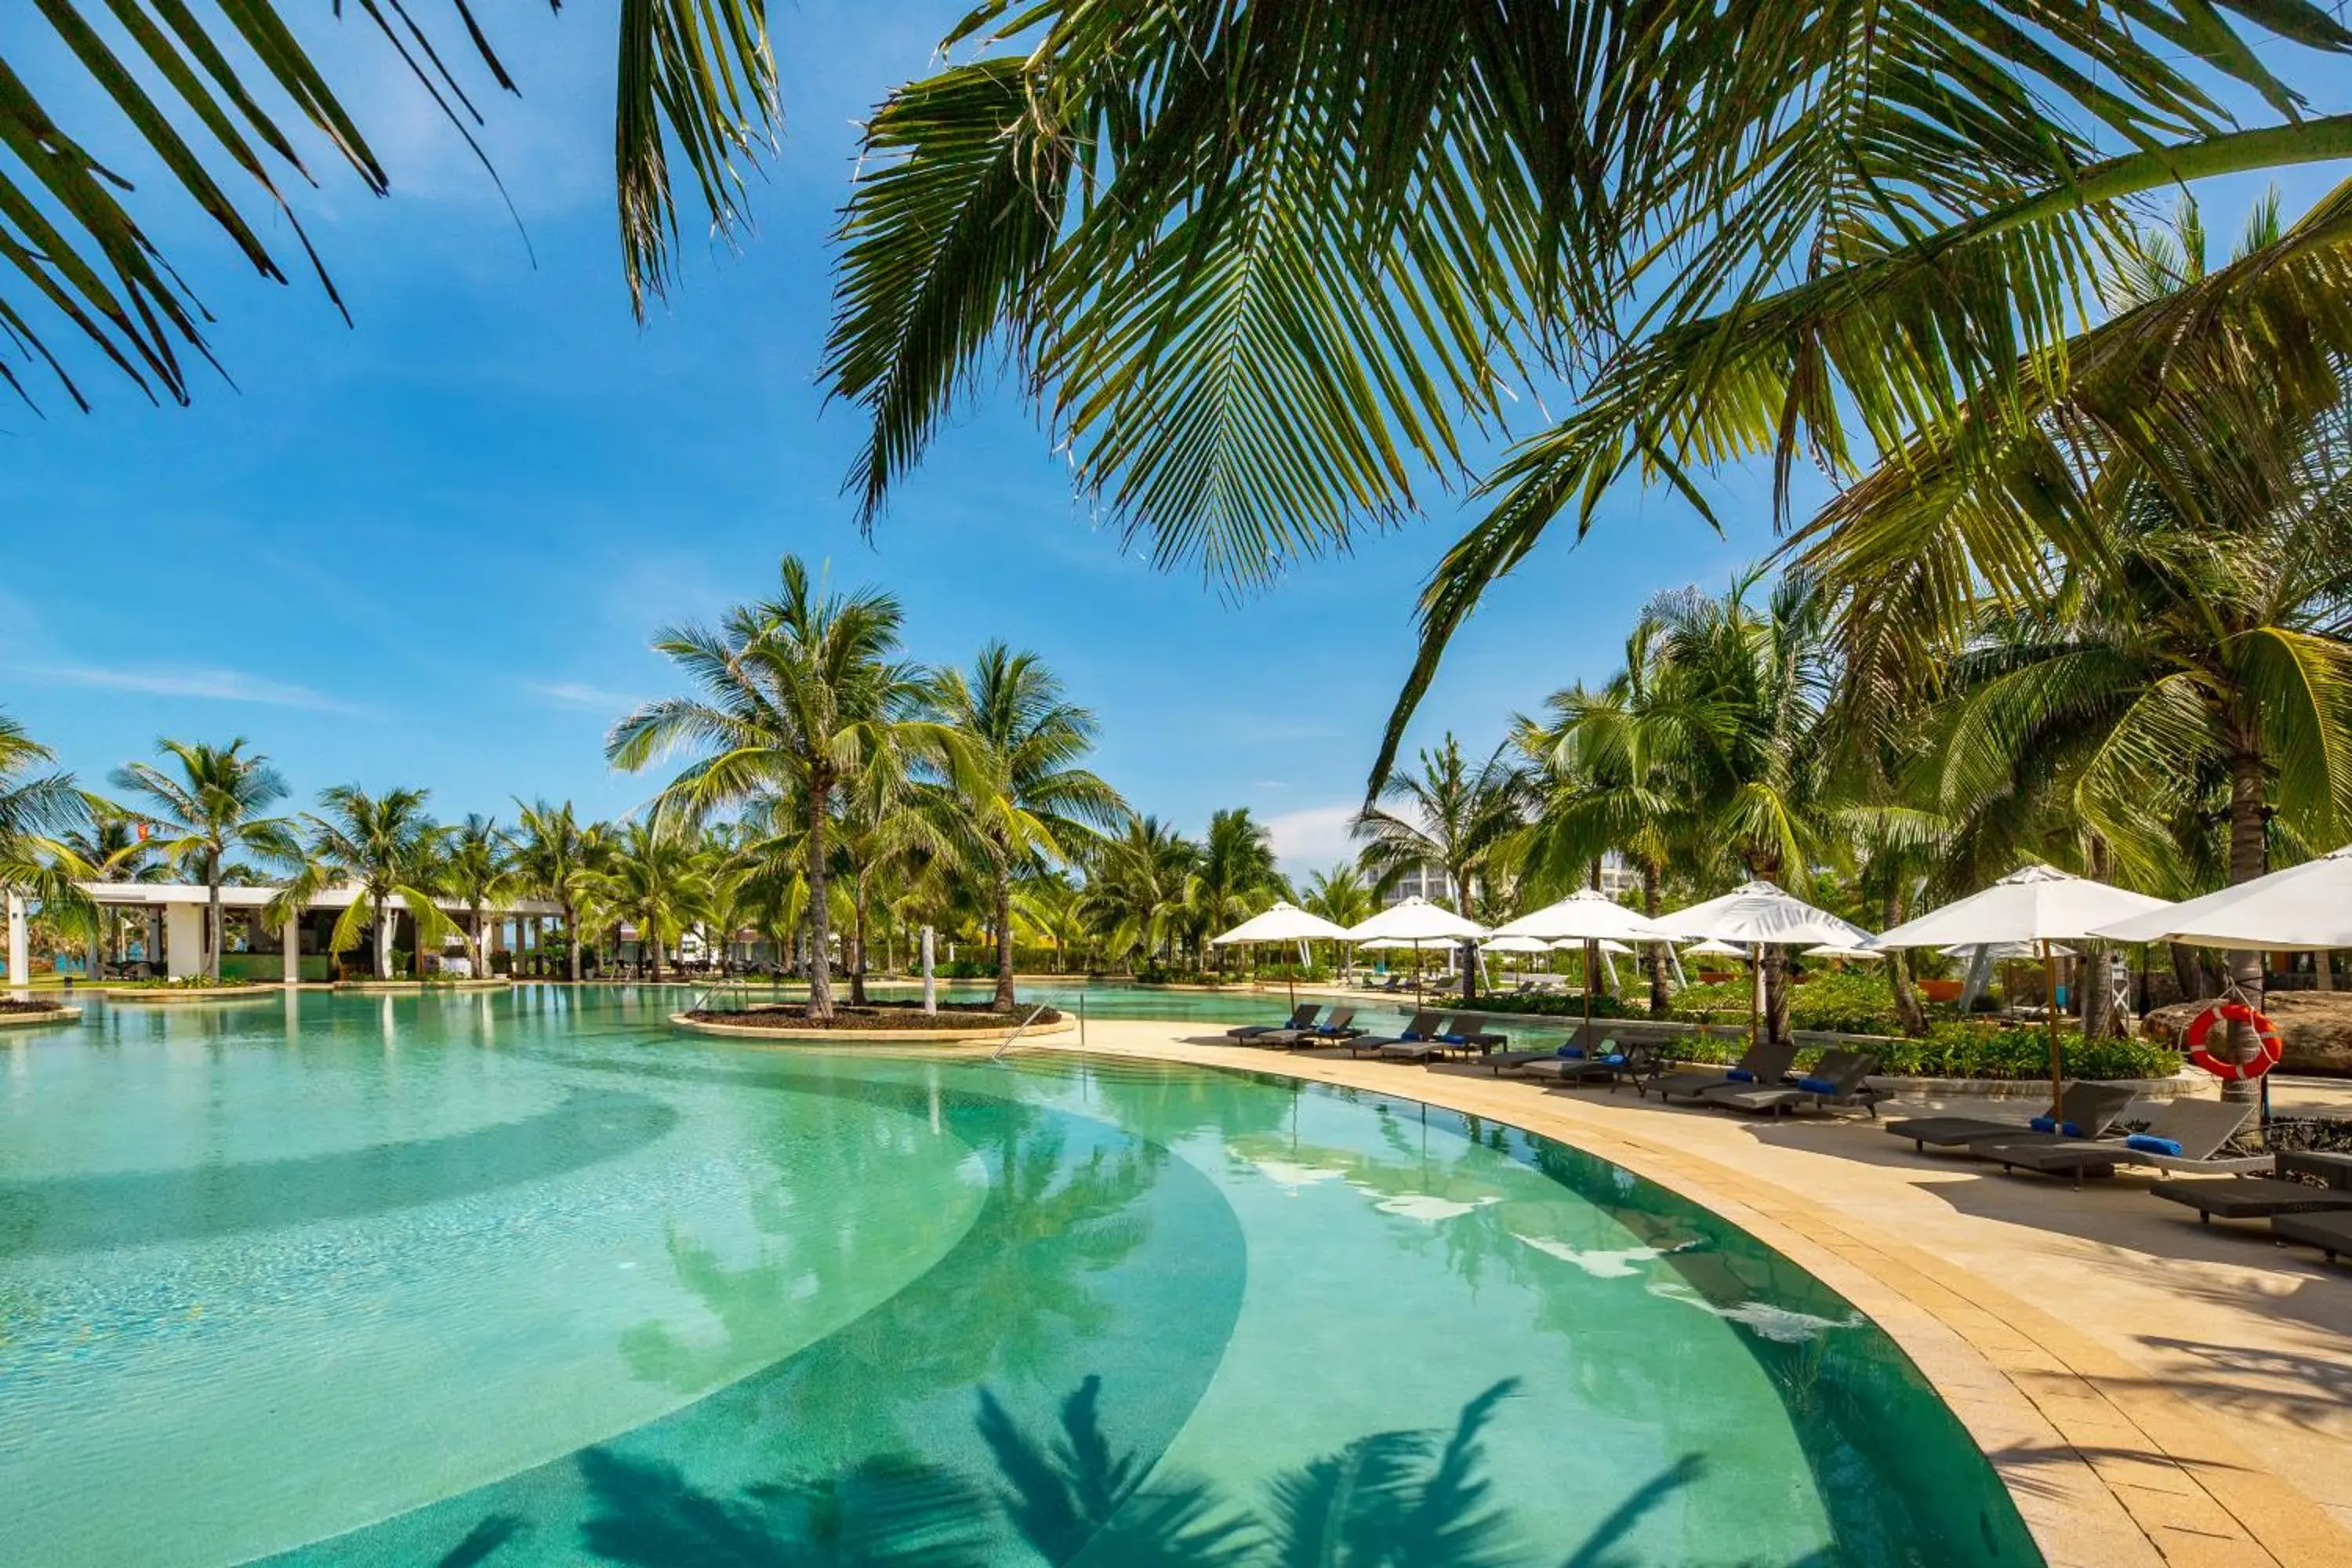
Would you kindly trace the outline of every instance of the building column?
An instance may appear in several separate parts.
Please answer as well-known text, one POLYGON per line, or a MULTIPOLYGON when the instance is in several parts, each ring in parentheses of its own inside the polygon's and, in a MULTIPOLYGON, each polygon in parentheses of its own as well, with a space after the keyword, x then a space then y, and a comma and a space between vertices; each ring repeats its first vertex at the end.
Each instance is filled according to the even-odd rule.
POLYGON ((290 986, 299 984, 300 975, 299 940, 300 918, 299 914, 289 916, 281 931, 283 984, 290 986))
POLYGON ((7 982, 14 987, 22 988, 30 985, 29 927, 26 900, 21 893, 12 890, 7 895, 8 945, 7 950, 7 982))

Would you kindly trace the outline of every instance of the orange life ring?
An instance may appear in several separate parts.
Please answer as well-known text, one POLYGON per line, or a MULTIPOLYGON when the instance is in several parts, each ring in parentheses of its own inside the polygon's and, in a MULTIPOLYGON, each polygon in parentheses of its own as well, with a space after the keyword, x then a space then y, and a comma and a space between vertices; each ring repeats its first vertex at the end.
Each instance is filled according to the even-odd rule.
POLYGON ((2188 1026, 2183 1042, 2191 1063, 2224 1080, 2260 1078, 2279 1064, 2284 1051, 2277 1027, 2271 1018, 2244 1003, 2232 1001, 2210 1005, 2188 1026), (2217 1022, 2249 1024, 2256 1033, 2261 1050, 2252 1061, 2243 1063, 2221 1059, 2208 1050, 2205 1044, 2217 1022))

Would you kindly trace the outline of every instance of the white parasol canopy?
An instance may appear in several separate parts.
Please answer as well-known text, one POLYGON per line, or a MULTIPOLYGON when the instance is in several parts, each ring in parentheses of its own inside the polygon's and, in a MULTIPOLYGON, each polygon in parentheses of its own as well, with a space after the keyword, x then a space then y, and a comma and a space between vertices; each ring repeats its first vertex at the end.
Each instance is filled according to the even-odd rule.
MULTIPOLYGON (((1962 943, 1941 949, 1942 955, 1972 962, 1981 951, 1996 962, 2040 958, 2040 949, 2036 943, 2025 942, 1986 943, 1962 943)), ((2077 950, 2054 942, 2048 949, 2052 957, 2079 957, 2077 950)))
POLYGON ((2133 942, 2169 941, 2202 946, 2273 951, 2327 949, 2352 946, 2352 844, 2323 857, 2214 893, 2110 923, 2094 933, 2108 940, 2133 942))
POLYGON ((1751 945, 1868 944, 1872 940, 1871 933, 1832 914, 1799 900, 1768 880, 1749 881, 1730 894, 1662 917, 1657 924, 1678 936, 1710 939, 1751 945))
POLYGON ((1869 948, 1847 944, 1822 944, 1804 950, 1803 956, 1816 958, 1874 961, 1882 961, 1887 956, 1885 952, 1869 948))
MULTIPOLYGON (((1623 942, 1603 939, 1592 943, 1600 952, 1615 956, 1633 956, 1636 950, 1623 942)), ((1564 941, 1552 945, 1560 950, 1573 950, 1584 944, 1564 941)))
POLYGON ((2164 901, 2036 864, 2025 867, 1980 891, 1898 926, 1876 940, 1881 948, 2083 940, 2105 926, 2171 909, 2164 901))
POLYGON ((1489 935, 1488 929, 1416 895, 1406 899, 1340 933, 1343 939, 1365 943, 1390 938, 1421 943, 1475 941, 1489 935))
POLYGON ((1614 940, 1623 942, 1667 940, 1669 931, 1595 889, 1588 889, 1496 928, 1498 936, 1578 942, 1614 940))
MULTIPOLYGON (((1238 926, 1209 939, 1213 945, 1296 942, 1317 940, 1345 941, 1347 934, 1345 928, 1284 900, 1277 900, 1273 906, 1238 926)), ((1296 987, 1295 977, 1286 972, 1286 985, 1295 1005, 1296 987)), ((1307 952, 1302 947, 1300 954, 1303 965, 1307 952)))
POLYGON ((1487 952, 1516 953, 1527 954, 1550 952, 1554 944, 1533 937, 1522 935, 1497 935, 1485 939, 1481 944, 1482 950, 1487 952))
POLYGON ((1347 929, 1286 901, 1277 901, 1269 909, 1209 941, 1216 945, 1287 942, 1303 940, 1348 941, 1347 929))
POLYGON ((1747 950, 1724 942, 1710 939, 1692 943, 1680 949, 1685 956, 1722 956, 1746 960, 1751 956, 1747 950))
POLYGON ((2053 942, 2060 939, 2082 939, 2104 926, 2138 915, 2168 912, 2171 907, 2161 900, 2032 863, 1982 890, 1885 932, 1877 941, 1882 947, 1938 946, 1956 943, 2034 942, 2043 964, 2049 1023, 2050 1071, 2053 1105, 2063 1089, 2053 942))

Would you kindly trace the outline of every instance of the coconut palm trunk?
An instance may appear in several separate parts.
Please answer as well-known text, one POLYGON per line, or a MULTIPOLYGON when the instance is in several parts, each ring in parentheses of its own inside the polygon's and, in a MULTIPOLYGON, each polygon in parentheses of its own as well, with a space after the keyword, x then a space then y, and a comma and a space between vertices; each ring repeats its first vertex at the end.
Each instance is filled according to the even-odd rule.
POLYGON ((808 889, 808 923, 810 948, 808 969, 809 992, 804 1016, 812 1020, 830 1022, 835 1015, 827 959, 830 945, 829 900, 829 803, 834 782, 828 773, 819 772, 812 775, 809 792, 808 836, 805 855, 805 878, 808 889))
POLYGON ((207 979, 216 986, 221 982, 224 939, 224 920, 222 900, 222 869, 219 851, 215 848, 208 851, 205 861, 208 901, 208 949, 206 965, 207 979))
POLYGON ((1013 980, 1014 958, 1013 940, 1011 877, 1009 871, 1001 871, 997 878, 994 915, 997 968, 996 984, 992 1005, 997 1010, 1009 1011, 1017 1005, 1013 980))
POLYGON ((868 897, 864 879, 861 875, 856 889, 854 910, 854 927, 849 973, 852 1006, 868 1005, 866 985, 869 926, 868 897))
MULTIPOLYGON (((1916 1038, 1924 1037, 1928 1030, 1924 1009, 1911 978, 1908 950, 1897 949, 1889 952, 1886 963, 1893 1004, 1900 1026, 1906 1036, 1916 1038)), ((1890 930, 1903 922, 1905 901, 1897 878, 1888 890, 1883 904, 1883 929, 1890 930)))

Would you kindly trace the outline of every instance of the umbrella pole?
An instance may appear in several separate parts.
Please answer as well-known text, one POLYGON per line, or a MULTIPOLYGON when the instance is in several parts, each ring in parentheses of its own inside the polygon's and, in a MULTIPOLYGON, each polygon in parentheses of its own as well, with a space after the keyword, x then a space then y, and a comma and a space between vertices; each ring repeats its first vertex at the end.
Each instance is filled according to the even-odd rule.
POLYGON ((1580 1044, 1589 1056, 1592 1050, 1592 963, 1594 943, 1589 939, 1585 943, 1584 1006, 1583 1030, 1580 1044))
POLYGON ((1763 973, 1761 966, 1761 943, 1751 944, 1751 1047, 1759 1047, 1762 1042, 1762 1017, 1763 973))
POLYGON ((2056 1114, 2063 1097, 2062 1059, 2058 1030, 2058 1009, 2055 995, 2055 969, 2049 942, 2045 936, 2040 942, 2042 963, 2049 1030, 2051 1083, 2053 1094, 2053 1115, 2056 1114))

